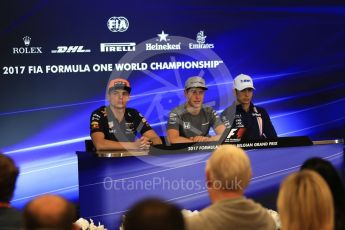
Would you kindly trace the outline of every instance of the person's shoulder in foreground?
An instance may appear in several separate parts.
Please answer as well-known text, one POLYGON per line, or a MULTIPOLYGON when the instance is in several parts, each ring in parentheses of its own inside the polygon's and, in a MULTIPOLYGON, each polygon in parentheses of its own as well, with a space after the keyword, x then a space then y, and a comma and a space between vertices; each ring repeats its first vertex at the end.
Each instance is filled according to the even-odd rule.
POLYGON ((10 207, 6 208, 0 208, 0 229, 3 230, 17 230, 22 229, 23 218, 22 217, 22 213, 18 210, 14 208, 10 207))
POLYGON ((16 209, 12 207, 10 202, 12 198, 14 192, 17 179, 19 172, 19 168, 15 164, 13 160, 8 156, 4 154, 0 153, 0 229, 7 230, 14 230, 22 228, 22 213, 16 209))
POLYGON ((213 152, 206 164, 206 177, 208 193, 212 204, 204 209, 199 213, 185 218, 186 224, 188 230, 210 230, 233 229, 260 229, 258 230, 276 229, 276 224, 266 209, 259 204, 251 200, 244 197, 244 192, 248 185, 252 176, 251 164, 249 159, 245 152, 241 149, 231 145, 223 145, 213 152))

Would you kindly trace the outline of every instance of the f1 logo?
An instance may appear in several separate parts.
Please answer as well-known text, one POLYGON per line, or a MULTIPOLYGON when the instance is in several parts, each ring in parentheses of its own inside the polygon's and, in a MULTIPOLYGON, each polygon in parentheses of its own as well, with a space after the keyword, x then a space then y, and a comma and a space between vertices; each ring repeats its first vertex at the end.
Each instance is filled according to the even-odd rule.
POLYGON ((242 127, 240 128, 235 128, 231 129, 227 137, 227 139, 241 139, 243 136, 246 130, 246 128, 242 127))
POLYGON ((232 128, 234 129, 231 129, 227 137, 229 139, 234 136, 236 135, 238 129, 236 128, 232 128))

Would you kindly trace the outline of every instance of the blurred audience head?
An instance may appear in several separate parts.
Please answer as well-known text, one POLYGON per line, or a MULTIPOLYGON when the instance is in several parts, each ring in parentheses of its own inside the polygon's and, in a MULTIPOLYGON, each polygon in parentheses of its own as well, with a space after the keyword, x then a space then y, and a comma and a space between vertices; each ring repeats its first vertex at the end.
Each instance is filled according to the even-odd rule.
POLYGON ((321 158, 311 158, 304 162, 302 166, 301 165, 301 170, 307 169, 315 171, 322 176, 324 180, 328 183, 329 187, 331 190, 335 200, 339 199, 340 200, 344 202, 345 201, 344 197, 344 187, 341 179, 337 171, 332 164, 328 161, 321 158))
POLYGON ((44 195, 36 198, 27 204, 24 210, 24 225, 25 229, 29 230, 34 229, 47 229, 70 230, 75 228, 75 225, 73 223, 75 220, 76 214, 75 209, 73 205, 63 198, 55 195, 44 195))
POLYGON ((332 196, 329 187, 323 178, 315 172, 310 170, 302 170, 304 171, 294 173, 288 176, 281 185, 278 197, 277 205, 281 220, 282 225, 282 229, 287 230, 293 229, 294 230, 319 229, 328 230, 333 230, 334 224, 334 210, 332 196))
POLYGON ((126 214, 124 222, 124 230, 184 230, 184 220, 180 209, 173 205, 158 199, 146 199, 134 205, 126 214))
POLYGON ((19 169, 16 166, 13 160, 9 157, 1 153, 0 154, 0 202, 2 202, 9 203, 12 198, 15 188, 16 181, 19 173, 19 169))
POLYGON ((209 189, 209 193, 214 191, 227 192, 231 191, 237 193, 242 194, 248 185, 252 175, 251 164, 249 159, 246 153, 240 148, 236 147, 232 145, 223 145, 216 149, 208 160, 206 164, 206 170, 207 184, 209 189))
POLYGON ((334 203, 335 211, 335 221, 336 229, 345 229, 345 197, 344 186, 341 178, 335 167, 328 161, 321 158, 314 157, 316 158, 311 158, 304 162, 305 163, 301 166, 301 170, 312 170, 318 173, 325 180, 329 187, 332 193, 334 203))

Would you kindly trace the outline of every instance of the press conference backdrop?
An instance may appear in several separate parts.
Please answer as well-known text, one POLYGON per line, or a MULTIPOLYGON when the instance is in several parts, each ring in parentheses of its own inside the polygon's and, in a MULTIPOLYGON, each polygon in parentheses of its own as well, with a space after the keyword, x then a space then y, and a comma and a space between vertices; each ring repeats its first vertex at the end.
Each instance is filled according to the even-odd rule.
POLYGON ((84 140, 89 138, 89 118, 92 111, 106 103, 105 88, 109 79, 120 76, 129 79, 133 89, 128 106, 138 109, 146 118, 159 135, 166 135, 165 127, 168 113, 174 107, 184 102, 183 88, 186 78, 196 75, 204 77, 209 88, 205 96, 205 102, 220 112, 232 103, 234 98, 231 90, 233 77, 241 73, 246 73, 253 77, 255 85, 254 100, 256 105, 266 107, 279 136, 307 135, 314 140, 339 138, 344 137, 345 123, 345 6, 327 1, 314 3, 314 5, 289 2, 277 5, 276 1, 266 1, 261 5, 227 3, 229 1, 174 1, 170 3, 163 1, 42 1, 14 1, 1 3, 0 58, 1 75, 0 122, 1 132, 0 149, 14 158, 21 168, 21 172, 13 202, 14 206, 21 207, 36 195, 47 193, 61 194, 71 200, 78 200, 77 158, 74 151, 84 149, 84 140))

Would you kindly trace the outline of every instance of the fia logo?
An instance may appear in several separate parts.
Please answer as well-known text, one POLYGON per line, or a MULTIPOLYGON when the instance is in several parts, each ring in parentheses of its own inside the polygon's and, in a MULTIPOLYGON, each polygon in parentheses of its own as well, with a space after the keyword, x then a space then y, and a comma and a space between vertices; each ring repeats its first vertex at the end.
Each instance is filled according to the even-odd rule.
POLYGON ((190 122, 183 122, 183 125, 184 129, 190 129, 191 127, 191 126, 190 122))
POLYGON ((112 32, 125 32, 129 27, 129 22, 126 18, 122 16, 118 17, 112 16, 114 17, 109 18, 107 22, 108 29, 112 32))

